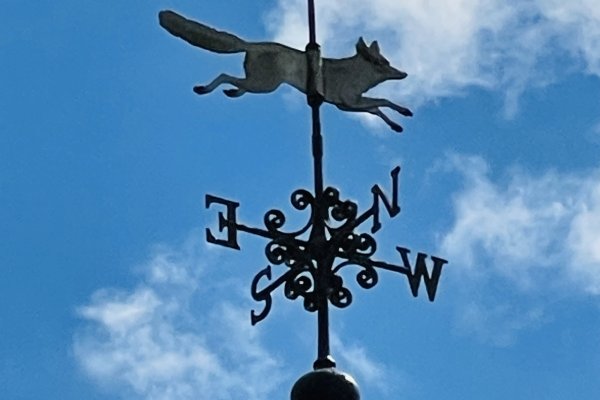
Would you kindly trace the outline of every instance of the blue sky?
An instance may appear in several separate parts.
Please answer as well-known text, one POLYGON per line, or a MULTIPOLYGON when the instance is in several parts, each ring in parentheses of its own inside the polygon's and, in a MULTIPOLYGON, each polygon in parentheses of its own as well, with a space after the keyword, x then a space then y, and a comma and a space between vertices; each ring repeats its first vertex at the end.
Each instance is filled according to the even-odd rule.
MULTIPOLYGON (((295 224, 304 216, 293 212, 288 197, 297 188, 311 188, 310 114, 303 95, 286 86, 273 94, 229 99, 217 91, 201 98, 190 90, 224 72, 241 75, 242 55, 216 55, 187 45, 158 27, 157 11, 168 8, 250 40, 276 40, 302 49, 307 41, 304 0, 116 2, 25 2, 4 0, 0 40, 0 391, 5 399, 246 399, 287 398, 294 380, 310 369, 315 356, 315 317, 277 293, 270 316, 254 328, 250 324, 250 281, 266 264, 263 239, 240 236, 241 252, 210 246, 204 242, 204 227, 216 227, 216 211, 203 208, 206 193, 240 201, 239 220, 258 227, 267 209, 282 208, 295 224)), ((326 181, 365 209, 371 204, 370 187, 377 182, 389 192, 391 168, 399 164, 401 213, 395 219, 381 218, 384 228, 377 233, 379 258, 398 262, 397 245, 447 258, 435 303, 411 296, 405 276, 382 272, 379 285, 368 291, 353 286, 354 304, 347 310, 332 310, 333 354, 340 368, 356 376, 364 399, 597 399, 600 391, 600 4, 597 0, 527 0, 511 6, 500 0, 430 1, 317 1, 319 38, 325 57, 352 56, 357 37, 379 41, 383 54, 409 75, 405 81, 383 84, 375 92, 413 109, 413 119, 393 116, 406 130, 395 135, 381 121, 343 113, 330 105, 322 107, 326 181)))

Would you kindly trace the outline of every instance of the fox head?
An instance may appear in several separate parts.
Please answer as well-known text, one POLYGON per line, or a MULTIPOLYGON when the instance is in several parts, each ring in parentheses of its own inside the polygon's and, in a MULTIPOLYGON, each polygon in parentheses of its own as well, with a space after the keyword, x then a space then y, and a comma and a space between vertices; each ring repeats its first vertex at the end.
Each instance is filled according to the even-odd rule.
POLYGON ((360 37, 356 45, 357 54, 374 65, 379 72, 385 75, 385 79, 403 79, 408 75, 404 72, 396 69, 391 66, 389 61, 380 53, 380 49, 377 41, 373 41, 368 47, 362 37, 360 37))

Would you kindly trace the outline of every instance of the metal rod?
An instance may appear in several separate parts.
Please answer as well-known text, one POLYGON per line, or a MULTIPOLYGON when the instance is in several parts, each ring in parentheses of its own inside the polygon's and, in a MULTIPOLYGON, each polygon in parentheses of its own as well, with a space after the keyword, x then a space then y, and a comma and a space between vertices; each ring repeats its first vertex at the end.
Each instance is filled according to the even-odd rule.
POLYGON ((326 211, 321 205, 323 200, 323 176, 322 167, 323 149, 320 120, 319 103, 311 105, 312 113, 312 146, 314 165, 314 173, 315 195, 317 203, 317 209, 313 216, 313 228, 311 232, 311 242, 317 243, 317 275, 315 281, 315 290, 317 294, 318 307, 317 324, 318 345, 317 358, 313 365, 314 369, 332 368, 336 365, 330 354, 329 325, 328 304, 328 278, 331 272, 331 262, 325 257, 326 249, 325 227, 326 211))
POLYGON ((318 357, 313 366, 314 369, 332 368, 336 366, 334 359, 330 356, 329 327, 328 302, 325 290, 323 291, 322 296, 319 296, 318 323, 318 357))
POLYGON ((308 80, 307 100, 312 112, 312 149, 314 172, 315 198, 317 205, 313 217, 310 243, 316 243, 316 264, 315 291, 318 303, 317 328, 318 342, 317 359, 313 365, 314 369, 332 368, 336 365, 330 353, 328 302, 329 278, 332 266, 330 260, 325 256, 326 252, 325 222, 327 217, 327 210, 322 207, 324 190, 322 162, 323 156, 323 139, 321 133, 320 106, 323 101, 320 82, 322 77, 319 46, 316 40, 316 29, 314 0, 308 0, 309 42, 307 46, 308 80))
POLYGON ((309 32, 309 43, 312 44, 316 44, 316 30, 315 15, 315 11, 314 0, 308 0, 308 10, 309 32))
MULTIPOLYGON (((323 192, 323 172, 322 168, 323 150, 323 141, 321 133, 321 126, 319 105, 312 105, 312 150, 314 170, 315 198, 320 202, 323 192)), ((319 215, 319 216, 322 222, 323 215, 319 215)))

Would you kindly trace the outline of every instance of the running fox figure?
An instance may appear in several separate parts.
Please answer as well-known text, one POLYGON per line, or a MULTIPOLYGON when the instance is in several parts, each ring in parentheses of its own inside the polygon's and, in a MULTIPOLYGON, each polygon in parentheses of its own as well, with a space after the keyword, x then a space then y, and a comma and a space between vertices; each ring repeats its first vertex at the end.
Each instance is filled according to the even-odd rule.
MULTIPOLYGON (((211 92, 223 83, 232 85, 236 88, 223 90, 228 97, 238 97, 247 92, 256 93, 267 93, 275 90, 284 82, 306 94, 307 90, 307 73, 308 69, 306 53, 278 43, 264 42, 249 43, 229 33, 219 31, 197 22, 189 20, 171 11, 161 11, 159 15, 160 25, 173 35, 181 38, 193 45, 217 53, 232 53, 245 52, 244 67, 246 78, 239 78, 223 73, 207 85, 193 87, 196 94, 205 94, 211 92)), ((356 46, 357 54, 349 58, 337 59, 322 58, 323 93, 324 101, 334 105, 343 111, 364 112, 376 115, 385 121, 394 131, 401 132, 403 128, 384 114, 379 107, 387 107, 405 116, 413 116, 411 111, 386 99, 364 97, 362 93, 387 80, 400 80, 406 78, 407 74, 392 67, 387 59, 382 56, 376 40, 368 47, 361 37, 356 46)))

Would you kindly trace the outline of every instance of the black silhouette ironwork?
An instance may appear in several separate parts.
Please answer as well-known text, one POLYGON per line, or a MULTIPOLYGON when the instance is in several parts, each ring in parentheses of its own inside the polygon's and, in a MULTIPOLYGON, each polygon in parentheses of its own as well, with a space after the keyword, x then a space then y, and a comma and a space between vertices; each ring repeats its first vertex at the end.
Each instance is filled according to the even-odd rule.
POLYGON ((293 208, 307 213, 307 223, 297 230, 288 230, 284 213, 276 208, 264 214, 263 227, 250 227, 239 222, 237 213, 240 203, 211 195, 206 196, 205 208, 222 207, 218 214, 218 234, 206 228, 206 240, 213 244, 239 250, 238 234, 242 232, 263 237, 268 240, 264 251, 269 264, 255 275, 251 285, 251 293, 254 300, 263 304, 261 310, 251 310, 251 321, 253 325, 265 319, 271 310, 273 292, 283 286, 284 295, 290 300, 302 298, 305 310, 318 313, 318 354, 314 366, 316 370, 335 367, 335 362, 330 354, 329 335, 329 304, 343 309, 352 303, 352 294, 340 273, 348 267, 358 268, 355 279, 360 288, 370 289, 378 283, 380 269, 406 275, 413 296, 417 296, 422 280, 430 301, 434 301, 441 272, 446 260, 419 252, 411 263, 410 250, 404 247, 396 247, 401 262, 395 264, 375 259, 377 244, 373 235, 381 228, 380 215, 383 210, 392 218, 400 213, 398 195, 400 166, 391 171, 391 200, 377 184, 372 187, 373 202, 367 210, 360 214, 357 203, 342 198, 336 188, 323 186, 323 139, 321 133, 320 106, 327 101, 346 111, 365 111, 379 116, 395 130, 402 131, 401 127, 382 114, 378 106, 387 106, 407 116, 413 115, 409 110, 382 99, 369 99, 361 96, 365 90, 386 79, 403 79, 406 74, 391 67, 379 52, 376 41, 368 48, 360 38, 357 49, 370 64, 359 67, 357 72, 377 76, 366 88, 352 82, 357 76, 343 71, 336 74, 323 67, 336 61, 321 58, 320 47, 316 40, 316 30, 314 0, 308 0, 309 41, 304 52, 274 43, 249 44, 234 36, 186 19, 170 11, 160 12, 160 24, 171 33, 184 39, 194 45, 216 52, 247 51, 246 79, 236 78, 223 74, 206 86, 198 86, 193 89, 200 94, 209 92, 222 83, 231 83, 237 88, 224 91, 228 96, 236 97, 248 91, 267 92, 274 90, 281 82, 286 82, 306 93, 312 116, 312 151, 314 175, 314 192, 302 188, 293 192, 290 200, 293 208), (264 73, 257 78, 251 77, 252 53, 262 51, 293 58, 286 67, 297 67, 299 54, 303 57, 301 72, 298 76, 285 75, 272 87, 264 73), (341 90, 323 89, 335 87, 334 82, 342 82, 353 89, 349 96, 344 97, 341 90), (357 231, 366 221, 371 223, 369 232, 357 231), (275 277, 274 266, 282 266, 283 270, 275 277), (428 258, 432 263, 431 268, 427 266, 428 258))

